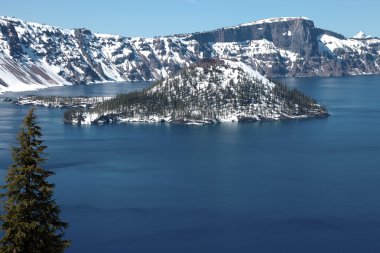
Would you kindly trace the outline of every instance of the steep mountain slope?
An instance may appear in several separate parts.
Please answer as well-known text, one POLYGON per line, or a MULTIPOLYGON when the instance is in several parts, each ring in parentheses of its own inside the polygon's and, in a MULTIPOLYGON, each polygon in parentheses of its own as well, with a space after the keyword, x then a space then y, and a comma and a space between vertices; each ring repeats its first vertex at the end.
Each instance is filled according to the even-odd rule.
POLYGON ((380 40, 372 37, 347 39, 336 33, 316 28, 311 20, 304 18, 285 18, 267 19, 206 32, 173 36, 149 38, 130 38, 113 35, 96 34, 86 29, 78 29, 68 30, 6 17, 0 17, 0 92, 10 90, 27 90, 54 85, 71 84, 83 84, 95 82, 155 80, 167 77, 201 59, 213 57, 227 58, 244 62, 266 76, 335 76, 380 73, 380 40))
POLYGON ((189 38, 197 41, 202 45, 208 45, 210 53, 215 57, 238 59, 250 65, 266 76, 337 76, 380 73, 380 39, 376 38, 364 39, 358 38, 347 39, 342 35, 315 27, 313 21, 303 17, 297 18, 279 18, 267 19, 231 27, 224 28, 213 31, 193 34, 189 38))
POLYGON ((77 124, 95 124, 117 122, 177 122, 189 124, 202 124, 215 122, 236 121, 252 121, 307 118, 328 116, 327 110, 321 106, 313 99, 295 90, 290 90, 284 85, 271 82, 244 63, 227 60, 203 60, 172 77, 158 82, 152 87, 144 91, 118 95, 117 97, 98 104, 94 109, 83 110, 71 109, 64 114, 66 122, 77 124))
POLYGON ((127 38, 115 35, 93 34, 90 30, 83 29, 67 30, 5 17, 0 17, 0 91, 11 90, 26 90, 46 86, 61 84, 82 84, 94 82, 150 80, 156 80, 173 73, 197 60, 203 56, 197 48, 198 44, 194 41, 186 41, 176 37, 144 38, 127 38))

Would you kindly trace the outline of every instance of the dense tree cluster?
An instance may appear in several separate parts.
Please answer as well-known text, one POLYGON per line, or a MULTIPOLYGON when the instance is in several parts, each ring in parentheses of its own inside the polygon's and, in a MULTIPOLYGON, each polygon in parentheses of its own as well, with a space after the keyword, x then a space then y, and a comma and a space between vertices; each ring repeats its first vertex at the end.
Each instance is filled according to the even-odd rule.
POLYGON ((272 82, 276 84, 276 85, 273 91, 274 95, 284 100, 288 106, 293 107, 297 106, 301 114, 302 113, 307 113, 310 111, 317 109, 327 112, 327 108, 324 106, 316 106, 317 102, 318 103, 315 99, 311 97, 306 95, 300 91, 296 89, 288 89, 290 88, 281 82, 275 80, 271 80, 272 82))

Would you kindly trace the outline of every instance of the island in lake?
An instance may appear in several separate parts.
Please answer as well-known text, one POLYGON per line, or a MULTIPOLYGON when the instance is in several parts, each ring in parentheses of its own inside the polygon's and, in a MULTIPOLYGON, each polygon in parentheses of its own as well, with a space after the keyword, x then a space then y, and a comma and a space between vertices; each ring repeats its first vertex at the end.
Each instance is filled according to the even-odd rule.
POLYGON ((66 123, 75 124, 105 124, 121 122, 162 122, 192 124, 204 124, 222 122, 251 122, 269 120, 318 118, 329 116, 327 109, 312 98, 294 89, 290 89, 285 85, 279 82, 269 80, 242 62, 217 59, 202 60, 173 76, 158 82, 145 90, 126 94, 120 94, 113 98, 97 103, 92 108, 71 108, 64 112, 64 119, 66 123))

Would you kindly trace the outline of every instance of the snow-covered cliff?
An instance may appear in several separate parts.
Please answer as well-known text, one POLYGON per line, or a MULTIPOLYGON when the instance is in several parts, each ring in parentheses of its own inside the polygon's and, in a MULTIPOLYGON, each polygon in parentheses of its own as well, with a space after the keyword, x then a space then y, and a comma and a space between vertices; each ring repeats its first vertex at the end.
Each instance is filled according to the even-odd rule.
POLYGON ((376 38, 357 38, 347 39, 336 33, 314 27, 314 22, 304 17, 267 19, 206 32, 153 38, 131 38, 114 35, 97 34, 85 29, 62 29, 7 17, 0 17, 0 92, 7 91, 30 90, 56 85, 71 84, 83 84, 95 82, 159 80, 169 76, 201 59, 214 57, 236 60, 245 63, 266 76, 335 76, 380 73, 380 40, 376 38))

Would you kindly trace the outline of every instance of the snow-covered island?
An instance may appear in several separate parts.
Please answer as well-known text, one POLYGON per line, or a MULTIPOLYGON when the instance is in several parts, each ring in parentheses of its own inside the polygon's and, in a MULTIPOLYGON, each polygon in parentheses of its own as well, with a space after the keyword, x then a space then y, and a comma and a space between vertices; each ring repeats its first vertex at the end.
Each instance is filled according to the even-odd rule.
POLYGON ((17 98, 5 98, 3 101, 18 105, 27 105, 47 107, 54 108, 75 108, 79 107, 84 108, 92 108, 97 104, 106 101, 114 97, 95 97, 81 96, 75 97, 53 96, 47 96, 29 95, 21 96, 17 98))
POLYGON ((71 109, 66 111, 64 117, 66 123, 77 124, 104 124, 120 122, 165 122, 191 124, 203 124, 220 122, 247 121, 251 122, 265 120, 295 119, 316 118, 329 116, 327 109, 319 104, 312 98, 296 90, 292 90, 278 82, 271 81, 264 77, 244 63, 227 60, 208 59, 210 60, 202 60, 171 77, 158 82, 149 88, 142 91, 118 95, 114 98, 97 104, 92 109, 71 109))

